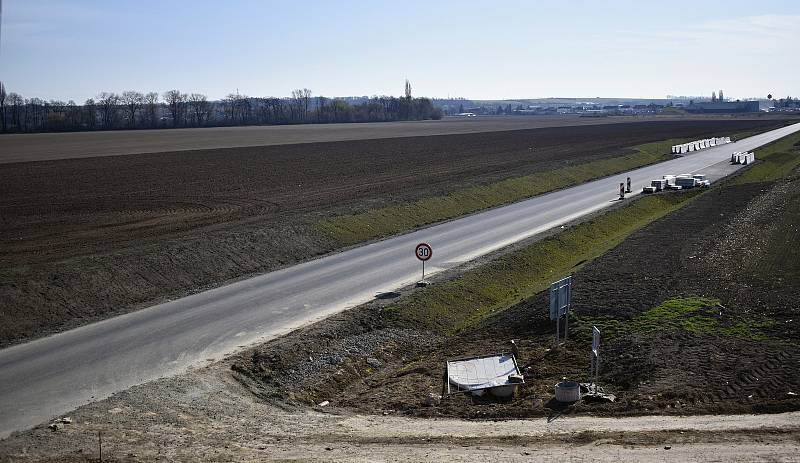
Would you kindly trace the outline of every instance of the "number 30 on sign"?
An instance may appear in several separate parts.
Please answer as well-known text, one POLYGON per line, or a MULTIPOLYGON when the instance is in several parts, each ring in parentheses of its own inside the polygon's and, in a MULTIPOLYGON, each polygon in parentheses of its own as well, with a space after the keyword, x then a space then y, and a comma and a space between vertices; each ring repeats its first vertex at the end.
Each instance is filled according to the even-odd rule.
POLYGON ((432 256, 432 250, 431 246, 426 243, 421 243, 416 246, 415 253, 417 258, 423 262, 429 260, 432 256))

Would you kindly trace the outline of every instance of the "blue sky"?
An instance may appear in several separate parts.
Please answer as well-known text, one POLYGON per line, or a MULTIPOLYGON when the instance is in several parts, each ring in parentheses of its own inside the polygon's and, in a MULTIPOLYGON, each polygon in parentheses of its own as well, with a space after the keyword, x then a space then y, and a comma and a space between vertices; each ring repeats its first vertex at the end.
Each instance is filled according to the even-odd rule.
POLYGON ((172 88, 205 94, 215 99, 236 91, 253 96, 283 96, 302 86, 325 96, 401 94, 405 77, 411 81, 416 96, 460 96, 476 99, 528 98, 558 96, 589 97, 652 97, 707 94, 722 88, 729 97, 800 94, 800 1, 556 1, 339 1, 69 0, 4 0, 0 49, 0 78, 9 90, 31 97, 82 101, 102 91, 164 91, 172 88))

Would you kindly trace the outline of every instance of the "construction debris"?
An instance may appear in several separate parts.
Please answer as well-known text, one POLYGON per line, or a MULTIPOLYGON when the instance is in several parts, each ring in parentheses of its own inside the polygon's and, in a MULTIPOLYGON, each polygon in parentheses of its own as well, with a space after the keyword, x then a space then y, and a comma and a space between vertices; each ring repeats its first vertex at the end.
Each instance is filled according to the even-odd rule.
POLYGON ((665 175, 660 179, 651 180, 651 185, 643 187, 643 193, 654 193, 668 189, 679 190, 697 187, 708 187, 711 183, 704 174, 681 174, 677 175, 665 175))
POLYGON ((567 403, 572 403, 580 400, 580 384, 574 381, 561 381, 555 385, 555 398, 558 402, 567 403))
POLYGON ((476 357, 459 359, 447 361, 447 393, 460 392, 471 392, 477 395, 482 395, 487 392, 496 397, 512 397, 517 386, 524 383, 524 378, 520 371, 515 358, 513 354, 502 353, 476 357))
POLYGON ((64 417, 59 419, 58 419, 51 423, 51 424, 47 427, 53 431, 57 431, 63 429, 66 424, 70 424, 74 421, 69 417, 64 417))
POLYGON ((426 397, 423 402, 424 405, 430 407, 437 406, 440 404, 442 397, 441 395, 433 393, 429 393, 426 397))

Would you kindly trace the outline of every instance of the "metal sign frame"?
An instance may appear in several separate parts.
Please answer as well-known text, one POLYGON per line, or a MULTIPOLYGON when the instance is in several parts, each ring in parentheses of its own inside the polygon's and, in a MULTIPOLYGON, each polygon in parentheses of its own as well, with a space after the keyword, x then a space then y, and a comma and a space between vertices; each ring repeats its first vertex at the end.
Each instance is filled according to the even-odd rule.
POLYGON ((550 319, 556 321, 556 334, 555 341, 557 346, 560 340, 560 321, 562 317, 566 316, 565 322, 564 339, 565 343, 568 338, 568 329, 569 311, 571 303, 571 296, 572 276, 568 276, 551 284, 550 291, 550 319))
POLYGON ((596 326, 592 326, 592 350, 590 356, 590 375, 593 379, 593 382, 596 384, 599 373, 600 359, 600 352, 601 332, 596 326))
POLYGON ((571 301, 571 294, 572 276, 568 276, 551 284, 550 289, 550 319, 555 320, 559 317, 564 315, 568 312, 571 301))

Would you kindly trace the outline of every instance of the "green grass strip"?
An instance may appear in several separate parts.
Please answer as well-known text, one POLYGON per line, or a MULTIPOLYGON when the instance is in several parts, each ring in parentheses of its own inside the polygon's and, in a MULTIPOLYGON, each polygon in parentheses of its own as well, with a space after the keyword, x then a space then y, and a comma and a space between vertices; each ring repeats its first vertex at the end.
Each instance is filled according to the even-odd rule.
MULTIPOLYGON (((671 159, 670 146, 699 138, 678 138, 643 144, 632 147, 633 153, 564 167, 520 177, 512 178, 489 184, 457 190, 448 194, 371 210, 361 213, 341 216, 318 222, 315 228, 345 246, 402 233, 427 225, 455 218, 490 208, 512 203, 542 194, 651 164, 671 159)), ((732 139, 740 139, 759 132, 751 131, 734 134, 732 139)))
POLYGON ((555 236, 538 242, 502 257, 467 273, 456 279, 429 287, 387 308, 388 312, 397 317, 402 324, 430 330, 443 334, 452 334, 469 327, 502 310, 547 288, 550 283, 574 271, 584 262, 599 256, 616 246, 632 233, 653 221, 681 207, 701 192, 695 190, 681 193, 642 197, 628 205, 610 211, 593 219, 569 228, 555 236))
POLYGON ((690 297, 670 299, 655 307, 629 320, 623 320, 610 317, 595 317, 573 314, 574 339, 590 343, 592 326, 597 326, 606 341, 612 341, 631 334, 644 334, 683 331, 698 335, 728 336, 756 340, 764 340, 768 338, 761 330, 772 325, 772 321, 733 320, 726 316, 718 298, 690 297))
POLYGON ((746 170, 734 180, 734 184, 756 183, 777 181, 789 175, 800 166, 800 133, 795 133, 758 149, 754 150, 756 157, 757 163, 746 170))
POLYGON ((343 245, 350 245, 377 238, 398 234, 430 224, 458 217, 489 208, 511 203, 562 188, 572 186, 620 172, 670 159, 670 146, 684 141, 678 138, 636 146, 634 153, 580 164, 505 180, 490 184, 458 190, 446 195, 427 198, 412 202, 372 210, 357 214, 340 216, 317 224, 317 228, 343 245))

